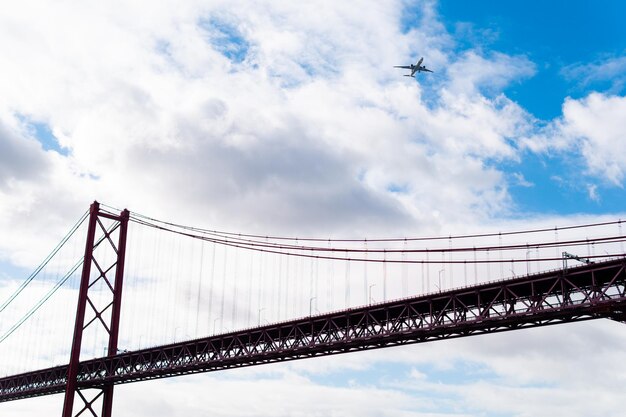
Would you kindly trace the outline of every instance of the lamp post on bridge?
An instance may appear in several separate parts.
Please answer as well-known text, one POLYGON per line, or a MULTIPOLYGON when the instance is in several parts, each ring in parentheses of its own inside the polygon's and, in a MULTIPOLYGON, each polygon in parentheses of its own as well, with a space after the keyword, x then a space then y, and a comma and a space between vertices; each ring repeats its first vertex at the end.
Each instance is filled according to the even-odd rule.
POLYGON ((309 316, 312 316, 312 306, 313 300, 315 300, 318 298, 316 297, 312 297, 310 298, 309 307, 310 307, 309 312, 309 316))
POLYGON ((216 334, 216 323, 217 321, 223 319, 220 317, 216 318, 215 317, 213 324, 213 334, 216 334))
POLYGON ((372 288, 377 285, 375 283, 370 285, 369 286, 369 296, 368 301, 370 305, 371 305, 373 301, 372 296, 372 288))
POLYGON ((439 285, 437 287, 439 292, 443 291, 442 290, 442 273, 445 273, 445 268, 440 270, 439 269, 438 278, 439 285))

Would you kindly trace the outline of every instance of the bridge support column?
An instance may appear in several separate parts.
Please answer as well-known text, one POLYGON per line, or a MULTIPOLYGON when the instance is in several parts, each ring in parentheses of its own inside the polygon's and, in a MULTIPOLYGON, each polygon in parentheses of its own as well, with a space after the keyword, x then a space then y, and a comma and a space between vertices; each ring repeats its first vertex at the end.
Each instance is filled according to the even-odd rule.
POLYGON ((82 402, 82 406, 75 415, 77 416, 88 410, 94 416, 98 416, 97 409, 101 400, 101 417, 111 417, 113 389, 112 384, 99 388, 90 389, 94 394, 89 395, 86 389, 81 388, 78 380, 81 348, 84 330, 91 325, 104 328, 108 335, 107 356, 116 356, 118 347, 119 322, 120 318, 127 231, 129 216, 128 210, 123 210, 118 216, 101 210, 98 202, 94 202, 91 206, 79 293, 73 339, 67 378, 62 417, 73 417, 74 404, 78 397, 82 402), (90 289, 93 294, 99 290, 107 294, 110 289, 110 303, 98 303, 95 298, 90 298, 90 289), (89 312, 89 319, 85 325, 86 312, 89 312), (114 242, 117 234, 117 243, 114 242))

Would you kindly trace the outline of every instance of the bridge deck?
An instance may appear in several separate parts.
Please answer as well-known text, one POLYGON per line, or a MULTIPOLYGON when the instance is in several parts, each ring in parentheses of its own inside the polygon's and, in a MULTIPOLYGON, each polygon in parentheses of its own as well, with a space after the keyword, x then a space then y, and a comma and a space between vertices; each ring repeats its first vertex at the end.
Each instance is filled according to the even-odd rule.
MULTIPOLYGON (((626 258, 458 289, 372 305, 243 330, 81 362, 78 377, 79 387, 86 388, 117 384, 289 360, 449 338, 598 318, 611 318, 624 321, 626 314, 626 258)), ((0 379, 0 402, 61 392, 65 390, 67 366, 59 366, 0 379)))

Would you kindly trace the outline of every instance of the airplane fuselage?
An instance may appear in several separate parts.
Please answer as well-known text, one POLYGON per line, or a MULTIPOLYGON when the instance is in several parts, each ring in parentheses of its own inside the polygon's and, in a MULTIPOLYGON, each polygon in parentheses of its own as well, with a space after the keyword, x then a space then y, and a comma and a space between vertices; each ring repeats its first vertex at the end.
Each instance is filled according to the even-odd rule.
POLYGON ((424 72, 434 72, 421 65, 423 61, 423 56, 416 64, 412 64, 408 66, 395 66, 395 68, 399 68, 408 69, 411 71, 410 74, 406 74, 405 76, 414 77, 415 73, 424 72))

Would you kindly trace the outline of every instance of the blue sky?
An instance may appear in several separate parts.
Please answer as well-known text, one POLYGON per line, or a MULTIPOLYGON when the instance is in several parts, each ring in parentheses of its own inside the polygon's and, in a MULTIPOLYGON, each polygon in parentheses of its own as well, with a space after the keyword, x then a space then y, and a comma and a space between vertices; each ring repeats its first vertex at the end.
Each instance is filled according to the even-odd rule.
MULTIPOLYGON (((466 47, 480 47, 487 51, 499 51, 509 54, 526 56, 538 66, 536 75, 506 88, 504 92, 539 119, 550 120, 561 115, 561 107, 565 97, 581 98, 591 91, 605 91, 610 89, 610 78, 594 84, 581 86, 579 79, 571 79, 564 74, 568 67, 601 62, 610 58, 623 56, 626 49, 626 29, 623 24, 623 18, 626 14, 626 3, 616 0, 607 0, 598 2, 557 0, 545 2, 536 0, 521 2, 486 0, 474 2, 443 1, 439 3, 438 10, 447 29, 459 44, 466 47)), ((624 93, 623 87, 614 93, 624 93)))
MULTIPOLYGON (((361 1, 358 7, 346 2, 228 1, 195 0, 158 4, 146 0, 120 1, 104 5, 15 3, 0 15, 0 144, 0 283, 19 282, 33 270, 93 200, 183 224, 246 233, 334 237, 451 235, 487 230, 576 223, 624 217, 626 172, 626 3, 619 1, 361 1), (413 62, 420 57, 435 72, 410 79, 393 66, 413 62)), ((289 416, 316 406, 339 415, 494 416, 558 415, 560 404, 571 416, 614 415, 625 372, 621 359, 626 343, 615 323, 600 322, 477 337, 236 371, 223 377, 219 373, 119 388, 119 407, 145 417, 154 409, 187 415, 202 413, 231 417, 245 412, 221 406, 227 402, 257 416, 289 416), (212 391, 224 402, 192 403, 212 391), (588 404, 586 395, 603 397, 602 405, 588 404), (172 386, 181 387, 174 398, 168 395, 172 386), (424 400, 428 408, 414 406, 424 400), (604 356, 587 355, 601 350, 604 356)), ((25 416, 46 414, 22 402, 12 415, 25 416)), ((56 413, 58 399, 50 399, 51 414, 56 413)))
MULTIPOLYGON (((618 1, 589 2, 560 0, 547 2, 537 1, 521 2, 495 1, 461 2, 444 0, 439 3, 437 9, 447 30, 452 34, 460 50, 467 48, 481 48, 487 55, 494 51, 527 57, 537 67, 534 75, 512 83, 502 91, 535 117, 539 126, 561 116, 565 98, 581 99, 594 91, 622 96, 626 90, 623 82, 624 74, 604 73, 599 67, 605 61, 622 57, 626 52, 626 27, 622 22, 626 12, 626 3, 618 1), (585 81, 588 70, 596 72, 591 80, 585 81), (589 65, 593 67, 581 72, 575 70, 589 65)), ((523 152, 520 161, 498 166, 511 175, 521 173, 528 184, 512 184, 510 190, 516 213, 530 212, 564 214, 617 212, 622 209, 626 199, 621 185, 608 184, 600 178, 590 178, 581 168, 582 162, 576 153, 539 155, 529 152, 523 152), (590 198, 589 185, 597 187, 597 198, 590 198)))

